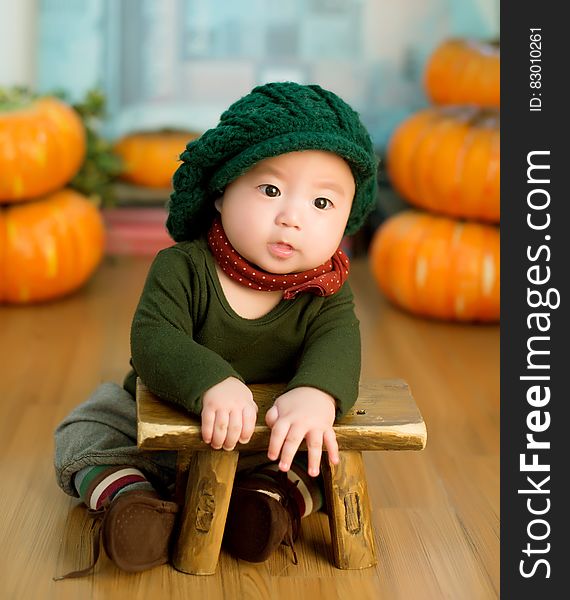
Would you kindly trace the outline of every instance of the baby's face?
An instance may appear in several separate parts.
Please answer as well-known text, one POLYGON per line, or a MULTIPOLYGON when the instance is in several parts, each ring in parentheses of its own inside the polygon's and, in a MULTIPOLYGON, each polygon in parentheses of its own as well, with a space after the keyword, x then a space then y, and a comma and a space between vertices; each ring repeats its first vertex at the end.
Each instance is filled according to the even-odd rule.
POLYGON ((355 192, 355 182, 349 166, 341 157, 329 152, 309 150, 289 153, 266 159, 258 163, 247 172, 228 185, 222 197, 216 202, 225 232, 234 248, 250 262, 269 272, 281 274, 299 272, 314 268, 329 260, 340 244, 350 212, 355 192))

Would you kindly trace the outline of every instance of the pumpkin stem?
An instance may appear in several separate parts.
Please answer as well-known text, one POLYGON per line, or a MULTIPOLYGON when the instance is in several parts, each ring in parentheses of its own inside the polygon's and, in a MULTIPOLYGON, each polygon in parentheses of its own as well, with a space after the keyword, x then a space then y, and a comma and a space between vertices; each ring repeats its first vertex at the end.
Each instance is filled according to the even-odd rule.
POLYGON ((499 39, 487 40, 483 40, 467 39, 465 42, 466 46, 474 49, 478 52, 483 55, 490 56, 496 56, 500 55, 500 44, 499 39))
POLYGON ((24 109, 31 105, 38 95, 32 93, 30 89, 22 86, 14 86, 10 88, 0 87, 0 111, 3 112, 15 111, 24 109))

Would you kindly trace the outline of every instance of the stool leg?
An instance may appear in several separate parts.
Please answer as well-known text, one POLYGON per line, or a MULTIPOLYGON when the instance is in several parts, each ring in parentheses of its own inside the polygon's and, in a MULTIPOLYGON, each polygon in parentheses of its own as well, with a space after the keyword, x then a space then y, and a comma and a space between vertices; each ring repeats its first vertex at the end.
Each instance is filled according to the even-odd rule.
POLYGON ((193 453, 189 467, 185 501, 181 519, 179 535, 173 554, 173 564, 176 569, 186 573, 198 575, 214 574, 216 569, 239 455, 239 451, 204 450, 193 453))
POLYGON ((188 474, 193 453, 192 451, 181 450, 177 452, 176 472, 175 493, 175 500, 180 506, 184 506, 187 486, 188 474))
POLYGON ((340 569, 363 569, 377 564, 375 552, 370 505, 362 455, 360 451, 339 451, 340 461, 338 465, 329 466, 328 460, 323 460, 323 472, 327 505, 335 565, 340 569))

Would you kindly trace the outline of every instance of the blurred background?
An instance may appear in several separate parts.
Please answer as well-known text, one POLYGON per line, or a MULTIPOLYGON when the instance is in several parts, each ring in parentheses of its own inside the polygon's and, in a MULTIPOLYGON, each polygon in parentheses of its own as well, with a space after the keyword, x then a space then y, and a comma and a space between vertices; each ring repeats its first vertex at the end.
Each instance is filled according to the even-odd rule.
POLYGON ((215 125, 222 110, 257 84, 275 80, 291 80, 303 83, 316 82, 336 92, 359 112, 379 149, 383 149, 396 125, 411 113, 428 104, 422 85, 424 67, 429 56, 443 38, 458 37, 486 39, 499 38, 497 0, 405 0, 401 2, 374 0, 204 0, 25 0, 15 3, 3 2, 21 21, 21 31, 12 25, 3 37, 2 48, 13 56, 15 40, 21 47, 22 64, 2 65, 1 83, 29 84, 44 92, 62 88, 77 102, 89 90, 99 86, 107 95, 107 114, 103 131, 113 139, 136 130, 170 127, 201 131, 215 125))
MULTIPOLYGON (((412 205, 440 215, 498 224, 498 109, 492 114, 484 109, 499 107, 499 0, 406 0, 398 3, 378 0, 218 0, 22 0, 18 2, 0 0, 0 139, 6 147, 0 153, 0 219, 15 221, 24 208, 28 228, 33 202, 63 187, 85 195, 98 209, 104 225, 104 250, 107 255, 134 254, 151 256, 170 242, 164 224, 171 177, 185 143, 216 124, 223 109, 257 84, 278 80, 317 83, 338 93, 359 112, 374 141, 380 164, 378 206, 363 229, 344 246, 354 256, 367 254, 381 223, 412 205), (24 111, 38 96, 58 97, 78 113, 87 137, 76 131, 66 142, 40 110, 24 111), (45 174, 29 164, 42 159, 45 174), (442 105, 462 106, 464 110, 440 110, 442 105)), ((375 278, 390 298, 400 305, 421 312, 402 290, 393 290, 385 250, 374 248, 375 278)), ((448 255, 453 225, 438 218, 422 222, 421 231, 435 227, 439 247, 448 255)), ((481 253, 479 270, 486 283, 498 271, 496 248, 481 253)), ((452 315, 449 308, 428 310, 434 316, 489 320, 488 312, 452 315)), ((21 233, 19 250, 6 237, 4 255, 31 258, 21 233)), ((438 269, 418 254, 409 267, 429 274, 438 269)), ((476 228, 470 237, 491 239, 496 231, 476 228)), ((87 278, 98 259, 94 255, 77 281, 87 278)), ((17 293, 0 290, 0 298, 14 299, 17 293)), ((454 290, 441 290, 446 295, 458 296, 454 290)), ((406 244, 413 235, 406 233, 401 242, 406 244)))

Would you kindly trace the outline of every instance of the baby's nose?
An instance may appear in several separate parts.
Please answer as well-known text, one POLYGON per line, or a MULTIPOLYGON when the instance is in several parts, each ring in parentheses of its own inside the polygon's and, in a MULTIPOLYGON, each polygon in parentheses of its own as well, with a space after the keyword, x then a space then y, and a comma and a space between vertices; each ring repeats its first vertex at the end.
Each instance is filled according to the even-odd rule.
POLYGON ((295 203, 291 202, 282 207, 282 209, 278 212, 276 220, 277 224, 281 226, 299 228, 301 225, 301 217, 299 209, 295 203))

